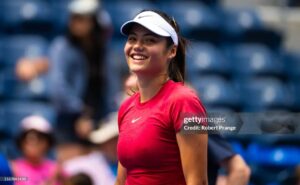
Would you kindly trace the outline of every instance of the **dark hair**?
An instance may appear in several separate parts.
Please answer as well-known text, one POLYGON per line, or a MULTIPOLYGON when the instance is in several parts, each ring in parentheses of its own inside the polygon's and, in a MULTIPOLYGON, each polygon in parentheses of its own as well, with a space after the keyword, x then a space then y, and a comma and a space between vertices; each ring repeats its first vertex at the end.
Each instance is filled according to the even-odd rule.
MULTIPOLYGON (((96 119, 99 119, 99 113, 101 116, 101 112, 99 108, 99 102, 102 102, 101 106, 105 108, 104 102, 101 98, 105 95, 104 88, 107 82, 107 71, 105 71, 106 66, 105 65, 105 58, 107 43, 110 37, 111 31, 111 25, 105 24, 101 24, 101 13, 91 14, 86 16, 90 16, 93 26, 90 33, 90 37, 88 38, 93 45, 90 47, 85 45, 80 38, 77 38, 71 31, 69 26, 67 30, 66 36, 70 43, 81 50, 86 58, 88 74, 87 78, 88 78, 86 90, 84 92, 83 98, 85 105, 90 109, 85 109, 83 114, 86 114, 96 119)), ((73 14, 70 16, 83 16, 79 15, 73 14)))
POLYGON ((68 182, 72 185, 93 185, 93 182, 90 176, 84 173, 79 173, 70 177, 69 178, 67 181, 68 182))
POLYGON ((36 133, 39 137, 44 138, 47 140, 48 144, 48 150, 49 150, 54 146, 55 142, 55 140, 52 134, 48 134, 46 133, 40 132, 36 130, 31 129, 31 130, 24 131, 20 133, 18 137, 16 139, 16 144, 19 149, 22 150, 22 141, 23 143, 25 138, 29 133, 33 132, 36 133))
MULTIPOLYGON (((152 11, 158 14, 163 18, 173 27, 177 34, 178 38, 178 46, 176 55, 170 62, 168 69, 168 74, 170 78, 171 79, 176 82, 184 82, 185 78, 185 73, 186 53, 187 39, 186 39, 182 36, 180 32, 180 28, 174 18, 172 18, 165 13, 161 11, 157 10, 144 10, 139 13, 146 11, 152 11)), ((169 47, 173 45, 174 44, 172 39, 168 37, 167 46, 169 47)))

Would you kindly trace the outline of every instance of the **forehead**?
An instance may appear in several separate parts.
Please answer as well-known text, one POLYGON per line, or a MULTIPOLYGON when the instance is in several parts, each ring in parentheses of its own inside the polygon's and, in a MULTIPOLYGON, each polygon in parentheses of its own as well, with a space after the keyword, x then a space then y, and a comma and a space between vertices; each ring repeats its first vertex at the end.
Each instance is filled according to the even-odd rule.
POLYGON ((157 37, 162 37, 152 32, 146 28, 138 24, 133 24, 129 32, 129 36, 130 34, 141 35, 149 35, 157 37))

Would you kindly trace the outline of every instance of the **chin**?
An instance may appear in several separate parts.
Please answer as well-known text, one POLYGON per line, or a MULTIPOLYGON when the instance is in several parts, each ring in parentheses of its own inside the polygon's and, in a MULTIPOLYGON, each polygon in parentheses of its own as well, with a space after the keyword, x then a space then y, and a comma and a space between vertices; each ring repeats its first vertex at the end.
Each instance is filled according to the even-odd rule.
POLYGON ((146 71, 142 68, 134 67, 133 67, 129 69, 131 70, 130 71, 134 73, 142 73, 146 71))
POLYGON ((130 71, 135 72, 141 72, 146 71, 145 66, 146 65, 142 65, 130 64, 129 67, 130 71))

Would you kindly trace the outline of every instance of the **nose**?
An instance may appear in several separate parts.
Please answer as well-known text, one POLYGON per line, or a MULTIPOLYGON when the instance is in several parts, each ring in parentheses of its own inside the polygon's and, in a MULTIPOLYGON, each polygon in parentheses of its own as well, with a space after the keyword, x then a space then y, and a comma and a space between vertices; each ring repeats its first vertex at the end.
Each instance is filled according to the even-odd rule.
POLYGON ((143 42, 139 40, 137 41, 136 41, 133 47, 134 51, 143 51, 144 49, 143 42))

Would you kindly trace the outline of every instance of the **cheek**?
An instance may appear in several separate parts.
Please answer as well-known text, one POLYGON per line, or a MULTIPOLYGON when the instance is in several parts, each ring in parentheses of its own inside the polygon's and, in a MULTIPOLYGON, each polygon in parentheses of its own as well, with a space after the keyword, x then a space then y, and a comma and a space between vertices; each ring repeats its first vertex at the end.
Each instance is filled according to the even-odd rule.
POLYGON ((151 55, 151 59, 153 63, 157 63, 159 65, 165 65, 167 60, 167 56, 165 52, 164 53, 164 48, 157 48, 154 50, 152 50, 151 55))
POLYGON ((129 55, 130 51, 130 45, 126 43, 124 47, 124 52, 126 59, 129 55))

